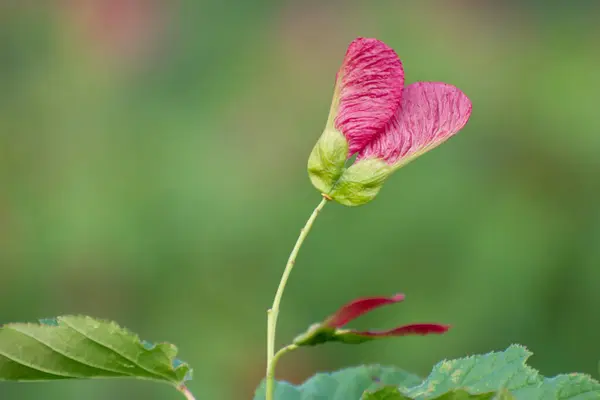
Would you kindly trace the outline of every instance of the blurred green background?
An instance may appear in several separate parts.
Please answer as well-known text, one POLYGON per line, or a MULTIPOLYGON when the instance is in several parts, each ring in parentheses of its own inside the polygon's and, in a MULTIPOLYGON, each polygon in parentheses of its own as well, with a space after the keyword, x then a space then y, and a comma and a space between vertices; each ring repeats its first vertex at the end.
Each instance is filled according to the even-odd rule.
MULTIPOLYGON (((365 316, 356 327, 384 328, 407 322, 434 321, 454 324, 446 336, 406 338, 348 347, 333 345, 300 351, 282 360, 277 376, 298 383, 315 372, 362 363, 395 364, 424 375, 441 359, 503 348, 518 341, 536 352, 530 363, 545 374, 576 371, 597 374, 600 283, 600 160, 600 51, 600 3, 592 1, 328 1, 222 0, 218 1, 80 0, 42 2, 1 0, 0 9, 0 322, 23 321, 63 314, 83 313, 119 321, 148 340, 174 342, 196 371, 190 387, 200 399, 248 399, 264 373, 266 312, 297 233, 320 198, 307 179, 306 160, 326 121, 334 79, 348 43, 357 36, 378 37, 396 49, 404 63, 408 83, 420 80, 444 81, 460 87, 473 101, 472 120, 457 137, 393 175, 373 204, 352 209, 330 203, 324 210, 302 251, 284 297, 278 334, 280 345, 355 296, 407 293, 407 302, 365 316)), ((0 384, 0 399, 178 399, 180 395, 165 385, 126 381, 42 383, 38 384, 0 384)))

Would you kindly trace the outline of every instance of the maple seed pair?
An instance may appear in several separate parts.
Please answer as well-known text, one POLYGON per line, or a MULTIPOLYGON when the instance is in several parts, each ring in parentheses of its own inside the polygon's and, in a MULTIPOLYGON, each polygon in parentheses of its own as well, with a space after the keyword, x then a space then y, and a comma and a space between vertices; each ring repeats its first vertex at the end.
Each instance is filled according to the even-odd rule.
POLYGON ((350 44, 336 78, 333 100, 325 129, 309 157, 308 170, 311 181, 319 191, 335 201, 348 206, 355 206, 365 204, 374 198, 389 175, 412 160, 442 143, 463 128, 470 117, 472 105, 467 96, 455 86, 439 82, 417 82, 404 87, 404 72, 402 64, 396 53, 384 43, 376 39, 358 38, 350 44), (349 159, 355 155, 357 159, 349 166, 349 159))
POLYGON ((364 314, 382 306, 396 303, 404 300, 405 296, 401 293, 390 297, 368 297, 355 300, 343 306, 335 313, 322 322, 311 326, 308 331, 298 336, 293 342, 298 346, 312 346, 328 342, 340 342, 350 344, 357 344, 380 338, 411 335, 441 334, 446 332, 450 329, 449 325, 430 323, 423 323, 403 325, 392 329, 380 331, 360 331, 349 329, 342 329, 345 325, 364 314))

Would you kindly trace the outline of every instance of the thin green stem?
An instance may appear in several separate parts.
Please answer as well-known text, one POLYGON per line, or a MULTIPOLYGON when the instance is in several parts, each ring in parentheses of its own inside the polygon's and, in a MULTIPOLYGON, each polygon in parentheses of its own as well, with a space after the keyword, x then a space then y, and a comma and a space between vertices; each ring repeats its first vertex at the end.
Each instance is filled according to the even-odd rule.
POLYGON ((182 385, 177 388, 184 396, 185 396, 186 400, 196 400, 194 396, 185 385, 182 385))
MULTIPOLYGON (((328 198, 324 196, 322 200, 313 212, 302 229, 288 260, 278 287, 272 306, 268 311, 267 340, 267 359, 266 382, 266 400, 274 400, 273 396, 275 364, 275 347, 276 329, 280 303, 282 298, 285 287, 295 263, 296 257, 316 218, 327 202, 328 198)), ((287 348, 280 349, 280 352, 287 348)), ((289 351, 289 349, 283 352, 289 351)))
POLYGON ((268 400, 274 399, 274 385, 275 371, 276 365, 281 356, 298 348, 298 345, 292 344, 282 348, 275 354, 271 360, 270 366, 267 371, 266 380, 266 386, 267 384, 266 391, 267 395, 266 396, 268 400))

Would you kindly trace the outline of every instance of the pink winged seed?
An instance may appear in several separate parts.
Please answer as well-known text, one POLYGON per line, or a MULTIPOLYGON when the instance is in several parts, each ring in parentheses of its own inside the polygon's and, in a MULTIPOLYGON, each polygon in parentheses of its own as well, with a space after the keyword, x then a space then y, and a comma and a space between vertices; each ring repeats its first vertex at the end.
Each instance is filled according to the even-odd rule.
POLYGON ((417 82, 404 88, 402 96, 402 104, 398 111, 383 134, 375 137, 359 154, 357 160, 375 157, 383 159, 390 165, 401 164, 409 159, 437 146, 455 134, 463 128, 470 117, 472 105, 467 96, 457 88, 448 84, 436 82, 417 82))
POLYGON ((347 138, 349 145, 349 157, 361 150, 378 135, 382 133, 390 120, 396 113, 400 105, 404 80, 404 73, 401 61, 395 51, 379 40, 366 38, 357 38, 349 46, 342 65, 338 73, 339 106, 335 120, 335 126, 347 138))
POLYGON ((405 296, 402 294, 397 294, 390 297, 366 297, 355 300, 343 306, 334 314, 327 319, 322 325, 332 328, 341 328, 349 322, 374 309, 382 306, 399 302, 404 300, 405 296))

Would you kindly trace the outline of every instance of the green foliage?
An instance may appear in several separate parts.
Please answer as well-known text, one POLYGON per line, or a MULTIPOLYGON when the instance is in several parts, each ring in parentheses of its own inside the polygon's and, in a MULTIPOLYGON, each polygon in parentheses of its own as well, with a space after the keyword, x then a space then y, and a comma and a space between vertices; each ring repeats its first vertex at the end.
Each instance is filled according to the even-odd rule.
MULTIPOLYGON (((411 386, 421 383, 421 379, 414 375, 393 367, 371 366, 359 366, 331 373, 321 373, 317 374, 298 387, 285 382, 276 382, 275 395, 275 400, 346 400, 359 399, 366 390, 374 390, 382 385, 411 386)), ((265 400, 264 381, 255 394, 254 400, 265 400)))
MULTIPOLYGON (((504 390, 479 394, 475 394, 469 393, 467 390, 459 389, 450 391, 447 393, 437 397, 435 397, 435 400, 470 400, 468 399, 477 400, 510 400, 515 398, 508 391, 504 390)), ((387 387, 372 393, 365 393, 362 398, 362 400, 412 400, 413 398, 405 395, 396 387, 387 387)))
POLYGON ((10 323, 0 327, 0 380, 23 381, 38 381, 68 379, 107 378, 135 378, 152 380, 179 385, 191 377, 192 370, 187 364, 175 359, 177 349, 174 345, 166 343, 152 344, 142 341, 134 334, 112 322, 99 320, 84 316, 63 316, 53 319, 43 320, 38 323, 10 323))
POLYGON ((452 390, 462 388, 473 394, 479 394, 506 389, 510 391, 517 399, 531 400, 558 399, 556 400, 577 398, 579 400, 600 398, 600 384, 587 375, 577 374, 559 375, 553 378, 546 378, 542 376, 534 369, 525 364, 532 353, 522 346, 513 345, 503 352, 495 352, 447 361, 443 361, 437 364, 430 375, 418 386, 403 391, 409 398, 422 400, 429 399, 434 399, 452 390))
POLYGON ((507 390, 505 389, 501 389, 493 398, 493 400, 512 400, 516 398, 507 390))
MULTIPOLYGON (((312 399, 377 400, 465 400, 469 399, 490 400, 544 400, 548 399, 561 400, 588 400, 600 398, 600 384, 588 375, 575 373, 546 378, 542 376, 534 369, 525 364, 532 353, 522 346, 512 345, 503 352, 496 352, 440 362, 433 369, 430 375, 423 381, 413 375, 391 369, 398 376, 380 376, 373 372, 382 367, 357 367, 339 371, 333 374, 319 374, 297 387, 281 382, 277 384, 276 400, 312 399)), ((262 400, 264 395, 260 388, 254 400, 262 400)))

